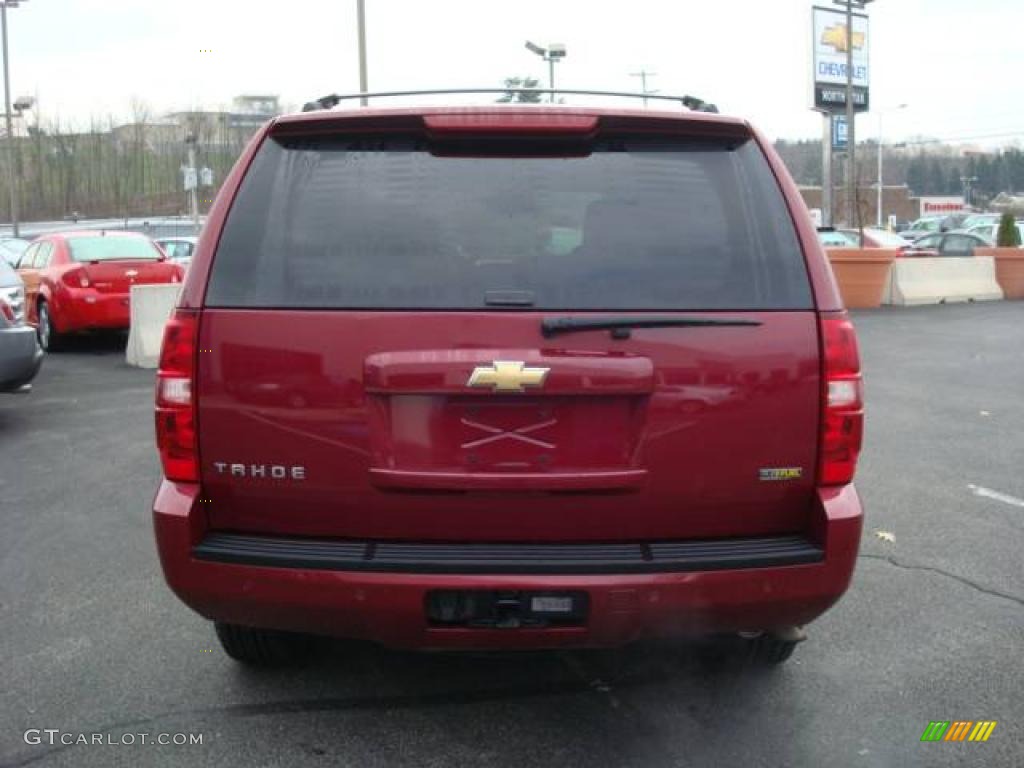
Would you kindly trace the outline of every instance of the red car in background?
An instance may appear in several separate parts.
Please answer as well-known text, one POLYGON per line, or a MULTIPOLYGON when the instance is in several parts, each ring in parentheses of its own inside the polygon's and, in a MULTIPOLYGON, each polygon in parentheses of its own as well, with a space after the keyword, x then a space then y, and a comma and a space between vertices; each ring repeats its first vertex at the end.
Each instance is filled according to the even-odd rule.
POLYGON ((127 329, 129 325, 129 298, 131 285, 181 282, 185 270, 173 262, 148 238, 135 233, 96 231, 81 231, 45 235, 33 242, 18 261, 17 270, 25 284, 27 320, 36 327, 40 345, 47 350, 54 348, 65 334, 96 329, 127 329))

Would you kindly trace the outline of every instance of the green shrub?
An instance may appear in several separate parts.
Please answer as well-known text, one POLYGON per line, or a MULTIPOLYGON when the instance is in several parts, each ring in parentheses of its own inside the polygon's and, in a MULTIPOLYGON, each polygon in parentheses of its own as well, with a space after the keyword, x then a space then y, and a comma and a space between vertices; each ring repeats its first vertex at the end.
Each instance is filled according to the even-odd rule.
POLYGON ((1021 247, 1021 242, 1020 233, 1016 225, 1014 216, 1008 212, 1002 215, 997 233, 996 244, 999 247, 1021 247))

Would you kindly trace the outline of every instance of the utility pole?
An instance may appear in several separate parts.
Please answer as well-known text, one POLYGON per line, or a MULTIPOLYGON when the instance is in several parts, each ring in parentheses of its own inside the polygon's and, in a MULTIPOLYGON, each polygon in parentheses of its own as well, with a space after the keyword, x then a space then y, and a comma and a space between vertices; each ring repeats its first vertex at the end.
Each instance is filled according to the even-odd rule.
POLYGON ((855 6, 862 11, 872 0, 834 0, 832 2, 845 8, 845 16, 846 32, 845 36, 846 56, 846 80, 845 99, 848 142, 846 168, 847 224, 852 227, 856 227, 859 219, 857 201, 856 154, 855 111, 853 99, 853 55, 855 40, 853 25, 853 10, 855 6))
POLYGON ((11 98, 10 93, 7 26, 7 2, 0 0, 0 25, 2 29, 3 68, 4 88, 4 106, 9 177, 9 197, 10 215, 13 236, 18 237, 20 233, 19 228, 18 201, 18 179, 15 163, 14 143, 15 139, 13 131, 11 98))
MULTIPOLYGON (((360 92, 364 94, 368 92, 368 81, 366 47, 365 18, 365 9, 364 4, 365 0, 357 0, 357 14, 358 36, 360 92)), ((360 101, 361 106, 368 106, 367 96, 363 96, 360 101)))
POLYGON ((847 163, 847 222, 849 227, 857 227, 857 182, 855 168, 855 114, 853 100, 853 49, 854 45, 853 22, 853 0, 846 0, 846 51, 847 57, 846 80, 847 163))
POLYGON ((646 109, 648 102, 646 95, 658 92, 655 90, 647 90, 647 78, 656 76, 658 74, 654 72, 649 72, 645 70, 641 70, 640 72, 630 73, 630 76, 641 78, 643 99, 643 105, 646 109))

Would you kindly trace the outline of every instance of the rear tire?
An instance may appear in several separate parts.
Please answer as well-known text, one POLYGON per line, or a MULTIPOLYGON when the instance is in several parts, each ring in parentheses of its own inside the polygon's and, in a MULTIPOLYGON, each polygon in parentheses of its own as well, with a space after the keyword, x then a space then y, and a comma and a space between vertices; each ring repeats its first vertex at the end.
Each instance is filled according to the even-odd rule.
POLYGON ((781 664, 790 658, 799 641, 784 639, 770 633, 765 633, 748 641, 751 660, 755 663, 768 666, 775 666, 781 664))
POLYGON ((225 652, 232 658, 241 663, 254 666, 279 666, 298 660, 309 647, 309 638, 305 635, 218 622, 214 622, 216 633, 225 652))
POLYGON ((40 301, 37 312, 37 336, 40 347, 46 352, 50 352, 59 349, 62 338, 53 328, 52 318, 46 301, 40 301))

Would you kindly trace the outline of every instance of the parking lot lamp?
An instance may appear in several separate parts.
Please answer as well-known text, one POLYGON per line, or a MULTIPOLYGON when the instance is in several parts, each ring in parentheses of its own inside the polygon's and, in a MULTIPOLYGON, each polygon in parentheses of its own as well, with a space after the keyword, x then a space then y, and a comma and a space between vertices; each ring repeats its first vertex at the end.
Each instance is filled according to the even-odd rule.
POLYGON ((904 103, 887 110, 880 110, 878 114, 878 157, 877 180, 877 197, 876 224, 880 230, 883 226, 883 217, 882 213, 883 199, 883 154, 884 150, 883 133, 883 116, 889 112, 893 112, 907 108, 908 104, 904 103))
MULTIPOLYGON (((357 0, 357 24, 359 67, 359 73, 360 93, 364 94, 368 92, 368 83, 366 41, 365 4, 364 0, 357 0)), ((361 106, 367 106, 368 102, 367 97, 363 96, 360 100, 361 106)))
POLYGON ((525 47, 532 52, 540 56, 549 66, 549 101, 553 103, 555 100, 555 94, 554 63, 566 57, 566 48, 564 44, 550 43, 547 49, 541 47, 527 40, 525 47))
POLYGON ((4 91, 4 109, 6 132, 9 175, 9 195, 10 215, 13 236, 19 237, 18 204, 18 179, 15 167, 14 138, 13 129, 9 74, 7 23, 7 8, 17 8, 20 0, 0 0, 0 27, 2 27, 2 48, 4 91))

